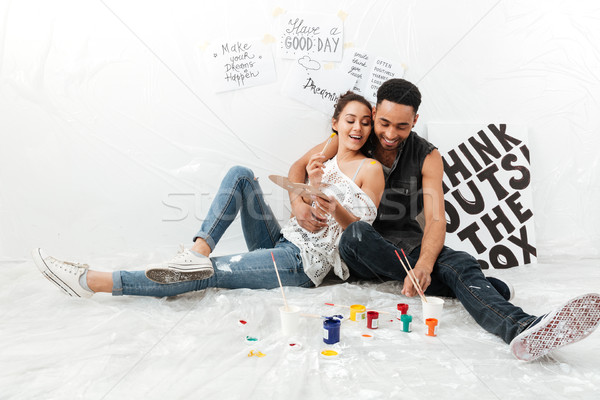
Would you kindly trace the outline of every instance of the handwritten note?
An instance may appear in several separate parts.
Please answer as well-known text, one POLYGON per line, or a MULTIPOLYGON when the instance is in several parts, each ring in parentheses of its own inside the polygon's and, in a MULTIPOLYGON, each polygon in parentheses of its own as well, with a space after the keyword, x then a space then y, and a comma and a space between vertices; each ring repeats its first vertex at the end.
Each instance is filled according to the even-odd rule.
POLYGON ((259 40, 241 40, 235 41, 220 42, 210 45, 205 54, 205 58, 214 88, 215 92, 221 92, 241 89, 249 87, 271 83, 276 80, 276 75, 271 48, 259 40))
POLYGON ((404 68, 401 63, 387 59, 377 58, 373 62, 371 72, 364 88, 364 94, 367 99, 372 102, 376 102, 377 92, 380 86, 387 80, 395 78, 402 78, 404 74, 404 68))
POLYGON ((284 58, 298 59, 306 55, 318 61, 341 61, 343 53, 343 21, 336 16, 312 14, 297 14, 285 14, 282 18, 280 41, 280 54, 284 58))
POLYGON ((377 91, 383 82, 393 78, 401 78, 404 74, 404 68, 400 62, 375 56, 365 50, 359 49, 352 52, 347 52, 344 58, 343 65, 345 72, 355 80, 353 91, 364 96, 372 103, 376 102, 377 91))
POLYGON ((358 94, 364 95, 366 83, 368 79, 371 68, 372 58, 366 50, 359 49, 352 52, 347 52, 344 57, 343 68, 347 73, 355 79, 353 91, 358 94))
POLYGON ((309 60, 301 64, 302 60, 298 60, 292 67, 282 90, 284 94, 310 106, 328 115, 332 114, 339 96, 352 88, 354 80, 350 75, 344 73, 340 65, 331 64, 329 68, 319 68, 315 70, 310 68, 311 64, 309 60))

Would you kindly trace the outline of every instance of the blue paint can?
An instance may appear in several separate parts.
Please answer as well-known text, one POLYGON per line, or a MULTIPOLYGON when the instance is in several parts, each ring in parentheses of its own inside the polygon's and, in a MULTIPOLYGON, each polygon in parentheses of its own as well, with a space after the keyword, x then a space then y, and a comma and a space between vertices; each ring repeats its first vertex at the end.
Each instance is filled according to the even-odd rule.
POLYGON ((332 317, 327 317, 323 322, 323 337, 324 343, 329 344, 334 344, 339 342, 340 338, 340 330, 341 322, 337 315, 332 317))

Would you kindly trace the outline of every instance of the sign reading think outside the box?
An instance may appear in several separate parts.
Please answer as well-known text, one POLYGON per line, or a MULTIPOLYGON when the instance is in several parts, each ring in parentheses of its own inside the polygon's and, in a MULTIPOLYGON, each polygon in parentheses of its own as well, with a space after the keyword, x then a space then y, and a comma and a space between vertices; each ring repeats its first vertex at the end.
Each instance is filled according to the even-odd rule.
POLYGON ((527 134, 525 126, 497 123, 476 125, 468 124, 435 124, 428 124, 429 140, 437 146, 443 156, 444 172, 443 185, 447 225, 446 245, 457 250, 464 250, 476 257, 482 268, 508 268, 533 262, 536 258, 529 150, 527 146, 527 134))

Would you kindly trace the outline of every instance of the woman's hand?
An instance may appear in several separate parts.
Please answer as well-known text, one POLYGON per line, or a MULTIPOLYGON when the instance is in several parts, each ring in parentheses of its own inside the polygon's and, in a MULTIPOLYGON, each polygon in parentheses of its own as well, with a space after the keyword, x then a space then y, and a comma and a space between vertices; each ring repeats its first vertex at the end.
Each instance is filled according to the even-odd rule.
POLYGON ((318 196, 313 195, 313 199, 315 203, 315 208, 317 213, 317 217, 321 219, 325 219, 328 215, 332 215, 336 219, 337 211, 340 207, 343 208, 338 201, 334 197, 330 196, 328 200, 318 196))
POLYGON ((311 185, 318 188, 322 180, 324 163, 328 159, 324 155, 320 153, 316 153, 310 157, 309 161, 306 168, 309 180, 311 185))

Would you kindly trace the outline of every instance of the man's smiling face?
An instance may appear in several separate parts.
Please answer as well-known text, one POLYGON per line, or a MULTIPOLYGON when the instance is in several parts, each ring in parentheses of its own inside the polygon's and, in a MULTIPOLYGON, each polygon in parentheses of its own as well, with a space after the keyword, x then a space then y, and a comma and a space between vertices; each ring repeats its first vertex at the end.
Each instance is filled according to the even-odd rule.
POLYGON ((418 116, 415 112, 412 106, 395 103, 387 100, 384 100, 375 107, 373 112, 374 128, 374 132, 377 138, 380 147, 387 151, 395 151, 400 145, 409 135, 412 129, 417 122, 418 116))

